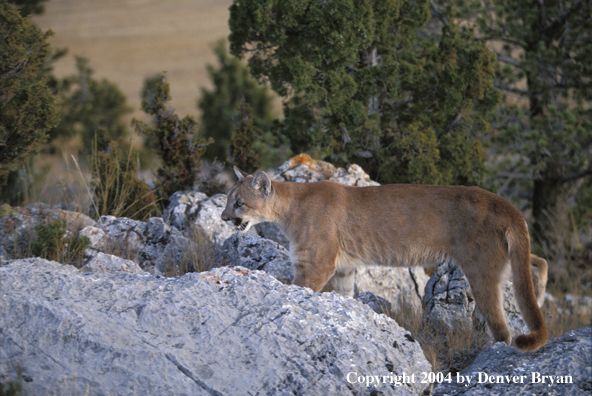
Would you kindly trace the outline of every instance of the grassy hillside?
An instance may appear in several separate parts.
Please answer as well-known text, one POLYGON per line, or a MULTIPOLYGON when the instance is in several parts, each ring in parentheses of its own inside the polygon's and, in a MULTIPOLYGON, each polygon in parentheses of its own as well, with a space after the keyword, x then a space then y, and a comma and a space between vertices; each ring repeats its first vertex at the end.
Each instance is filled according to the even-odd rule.
POLYGON ((180 115, 197 114, 196 100, 200 94, 199 86, 209 86, 206 69, 206 63, 214 63, 215 59, 210 47, 216 40, 229 34, 228 23, 230 0, 50 0, 46 5, 46 13, 33 19, 43 30, 52 29, 56 34, 50 41, 54 48, 68 47, 68 55, 56 64, 55 75, 62 77, 75 73, 74 55, 88 57, 97 78, 106 78, 116 83, 128 98, 128 103, 136 110, 132 116, 143 117, 140 107, 140 93, 144 78, 166 70, 173 95, 172 104, 180 115))

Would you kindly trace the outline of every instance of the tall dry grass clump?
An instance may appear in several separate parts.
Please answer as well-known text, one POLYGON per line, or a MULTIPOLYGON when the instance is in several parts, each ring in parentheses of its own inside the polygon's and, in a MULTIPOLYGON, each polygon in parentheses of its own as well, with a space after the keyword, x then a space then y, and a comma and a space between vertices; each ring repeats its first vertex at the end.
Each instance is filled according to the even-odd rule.
POLYGON ((165 274, 170 277, 181 276, 190 272, 202 272, 207 271, 216 266, 217 260, 216 261, 218 247, 206 233, 200 228, 193 225, 184 233, 187 240, 184 244, 178 256, 170 255, 165 258, 165 274))

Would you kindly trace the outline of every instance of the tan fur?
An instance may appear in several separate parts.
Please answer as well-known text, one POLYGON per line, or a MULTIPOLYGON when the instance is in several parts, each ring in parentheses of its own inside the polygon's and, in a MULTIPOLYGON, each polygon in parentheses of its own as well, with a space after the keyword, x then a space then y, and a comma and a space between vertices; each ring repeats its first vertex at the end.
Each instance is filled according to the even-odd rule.
POLYGON ((545 297, 546 286, 547 282, 548 266, 546 260, 531 253, 530 259, 531 267, 531 271, 535 293, 539 307, 542 307, 545 297))
POLYGON ((500 284, 505 267, 510 263, 517 302, 532 333, 516 337, 514 343, 520 350, 533 351, 547 342, 547 330, 536 298, 544 295, 547 267, 545 260, 530 255, 530 244, 527 226, 520 212, 504 199, 477 187, 447 186, 391 185, 375 187, 348 187, 335 182, 297 183, 271 181, 263 171, 251 176, 235 168, 239 180, 229 193, 227 205, 221 218, 245 230, 258 222, 269 221, 277 223, 290 241, 290 251, 295 269, 294 284, 321 291, 325 286, 341 294, 352 296, 355 266, 366 264, 393 266, 427 265, 449 260, 462 268, 470 283, 478 308, 485 318, 496 340, 510 343, 511 336, 502 311, 500 284))

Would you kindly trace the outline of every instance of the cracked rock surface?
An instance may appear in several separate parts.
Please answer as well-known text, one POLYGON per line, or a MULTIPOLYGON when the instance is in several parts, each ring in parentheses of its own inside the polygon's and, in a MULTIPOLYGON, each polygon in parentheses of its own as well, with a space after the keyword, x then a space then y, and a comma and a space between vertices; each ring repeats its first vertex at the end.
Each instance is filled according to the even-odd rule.
POLYGON ((374 266, 357 266, 355 280, 357 287, 360 292, 370 292, 385 299, 397 310, 401 307, 407 305, 417 312, 422 312, 422 300, 424 293, 425 286, 429 279, 422 267, 396 267, 374 266))
POLYGON ((251 233, 237 233, 228 238, 224 243, 219 253, 218 262, 223 265, 241 266, 253 270, 262 270, 269 274, 284 284, 291 284, 294 274, 294 268, 290 261, 289 252, 282 246, 274 241, 266 239, 251 233))
POLYGON ((284 285, 264 272, 225 267, 202 273, 192 273, 176 278, 157 278, 148 274, 134 275, 118 272, 84 273, 74 267, 40 259, 13 260, 0 268, 0 376, 10 380, 17 365, 23 367, 24 394, 163 395, 254 395, 281 394, 320 395, 421 394, 424 385, 419 383, 396 387, 390 385, 370 386, 358 383, 349 384, 346 379, 348 373, 355 372, 357 376, 416 374, 431 370, 417 342, 391 319, 377 314, 361 303, 332 293, 318 294, 308 289, 284 285))
MULTIPOLYGON (((461 268, 454 265, 449 262, 445 262, 438 267, 425 286, 425 293, 423 300, 426 307, 426 314, 438 326, 449 331, 466 328, 487 328, 483 317, 477 309, 469 282, 461 268)), ((512 282, 504 281, 501 286, 504 313, 508 326, 514 337, 520 334, 528 334, 530 331, 523 319, 516 302, 512 282)))
POLYGON ((586 327, 568 332, 560 337, 551 340, 537 351, 529 353, 523 353, 503 343, 497 343, 479 354, 471 364, 458 374, 464 378, 471 377, 471 382, 461 383, 455 379, 450 383, 444 383, 435 388, 432 395, 444 395, 448 396, 469 395, 479 396, 484 395, 580 395, 584 396, 592 394, 592 327, 586 327))

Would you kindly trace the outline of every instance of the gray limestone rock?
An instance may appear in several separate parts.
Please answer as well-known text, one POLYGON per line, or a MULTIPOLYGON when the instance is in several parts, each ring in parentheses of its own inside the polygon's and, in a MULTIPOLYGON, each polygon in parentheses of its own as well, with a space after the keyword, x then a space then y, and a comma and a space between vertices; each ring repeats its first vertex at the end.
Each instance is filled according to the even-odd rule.
POLYGON ((426 309, 426 315, 438 327, 451 330, 472 328, 473 324, 472 316, 475 309, 475 304, 474 299, 470 291, 469 283, 461 269, 448 262, 438 266, 433 274, 430 278, 425 287, 425 294, 423 299, 426 309))
POLYGON ((420 375, 431 370, 417 342, 391 319, 377 314, 360 302, 331 293, 313 293, 310 289, 284 285, 265 273, 238 268, 219 268, 207 273, 193 273, 175 278, 158 278, 148 275, 133 275, 122 273, 83 273, 73 267, 38 259, 24 259, 0 267, 0 330, 0 377, 11 380, 18 365, 23 369, 24 391, 28 394, 157 395, 322 395, 414 395, 421 394, 425 385, 418 381, 401 386, 393 384, 366 385, 362 380, 367 376, 420 375))
POLYGON ((336 181, 342 184, 353 186, 379 186, 380 184, 376 182, 371 180, 369 176, 359 165, 355 164, 349 164, 347 169, 341 168, 337 168, 336 172, 328 179, 331 180, 336 181))
POLYGON ((126 272, 132 274, 139 274, 144 272, 137 263, 130 260, 123 259, 119 257, 99 252, 92 256, 89 260, 85 262, 85 266, 81 269, 85 272, 94 272, 117 271, 126 272))
POLYGON ((274 180, 298 182, 315 182, 321 180, 332 180, 346 185, 355 186, 378 186, 379 183, 372 181, 359 165, 351 164, 346 169, 342 168, 337 168, 333 165, 324 161, 318 161, 305 154, 298 154, 288 160, 278 167, 272 177, 274 180))
MULTIPOLYGON (((426 316, 443 328, 450 330, 473 327, 482 328, 486 327, 484 319, 477 309, 469 283, 460 267, 456 267, 450 263, 440 264, 425 286, 425 295, 423 300, 426 307, 426 316)), ((504 312, 508 326, 513 337, 531 332, 523 319, 516 302, 512 282, 504 281, 501 285, 504 312)))
POLYGON ((576 296, 572 294, 566 294, 564 298, 564 304, 563 304, 568 311, 573 314, 579 314, 584 316, 588 316, 592 315, 592 297, 584 296, 576 296))
POLYGON ((377 296, 370 292, 366 291, 361 293, 360 293, 355 297, 357 301, 361 302, 369 306, 378 314, 384 314, 390 316, 392 309, 391 303, 387 300, 381 297, 377 296))
POLYGON ((276 242, 281 245, 285 248, 289 250, 289 246, 290 244, 288 239, 285 235, 280 229, 278 225, 270 222, 263 222, 255 225, 255 228, 258 234, 262 237, 276 242))
POLYGON ((224 243, 218 257, 218 262, 222 265, 227 265, 240 266, 254 270, 262 270, 269 274, 284 284, 290 284, 294 276, 294 268, 290 261, 289 252, 282 246, 275 242, 251 233, 237 233, 228 238, 224 243))
POLYGON ((417 312, 421 312, 422 308, 422 302, 425 286, 429 278, 425 273, 422 267, 395 267, 373 266, 359 266, 356 270, 356 284, 359 291, 363 292, 367 291, 384 298, 390 302, 395 310, 405 305, 412 307, 417 312))
POLYGON ((99 250, 103 249, 103 245, 106 237, 106 233, 100 228, 93 226, 88 226, 79 231, 79 236, 85 236, 89 239, 90 243, 89 248, 96 249, 94 250, 99 250))
POLYGON ((179 266, 188 264, 186 252, 190 251, 191 242, 175 227, 165 223, 162 218, 152 218, 145 222, 138 221, 127 218, 116 218, 112 216, 102 216, 95 226, 90 226, 81 230, 79 234, 87 236, 91 241, 90 249, 87 250, 86 255, 93 258, 99 252, 113 255, 138 263, 140 267, 156 275, 179 273, 179 266))
POLYGON ((36 239, 35 232, 35 226, 47 222, 51 222, 62 220, 66 221, 67 228, 68 232, 77 231, 87 226, 94 225, 95 221, 83 214, 60 209, 51 208, 43 204, 32 204, 24 207, 18 207, 12 208, 9 215, 0 217, 0 244, 7 259, 25 255, 29 252, 31 242, 36 239))
POLYGON ((202 231, 218 245, 221 246, 226 239, 238 231, 221 220, 221 215, 226 205, 226 195, 222 194, 217 194, 209 198, 205 194, 196 192, 176 192, 170 199, 170 203, 162 216, 165 222, 185 232, 192 229, 196 229, 202 231))
POLYGON ((177 192, 169 198, 169 206, 164 210, 163 217, 164 221, 180 230, 185 229, 189 224, 189 218, 194 217, 197 210, 201 201, 207 200, 207 195, 203 193, 182 191, 183 192, 177 192))
POLYGON ((105 236, 102 241, 102 246, 101 250, 106 253, 111 254, 138 262, 140 253, 145 246, 144 237, 146 229, 146 223, 139 221, 123 217, 119 218, 112 216, 101 216, 95 227, 104 231, 105 236))
POLYGON ((162 252, 154 262, 155 268, 158 274, 165 274, 169 276, 173 275, 173 276, 193 270, 192 266, 188 259, 187 255, 190 251, 190 246, 191 242, 186 238, 182 236, 171 236, 168 240, 162 252), (181 269, 180 267, 189 265, 191 268, 186 267, 181 269))
POLYGON ((584 396, 592 394, 592 326, 571 331, 557 338, 551 340, 537 351, 530 353, 523 353, 503 343, 497 343, 480 353, 472 363, 458 374, 465 379, 464 384, 457 380, 457 375, 453 375, 451 383, 442 383, 434 389, 433 395, 457 396, 462 395, 480 396, 511 395, 563 395, 584 396), (471 382, 467 384, 466 377, 471 377, 471 382), (557 383, 562 380, 568 383, 557 383), (547 377, 543 384, 543 376, 547 377), (554 382, 549 382, 552 377, 554 382))

